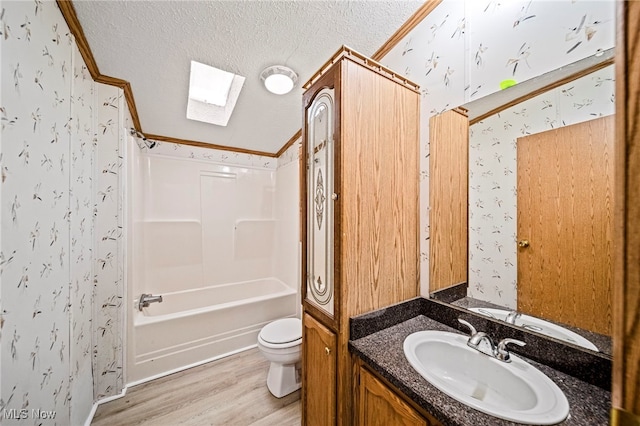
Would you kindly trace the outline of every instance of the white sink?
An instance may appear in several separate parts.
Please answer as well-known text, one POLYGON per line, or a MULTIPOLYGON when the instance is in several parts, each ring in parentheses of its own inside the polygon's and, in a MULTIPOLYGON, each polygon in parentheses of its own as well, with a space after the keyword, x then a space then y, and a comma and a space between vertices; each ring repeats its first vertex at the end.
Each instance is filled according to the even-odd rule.
MULTIPOLYGON (((595 351, 599 351, 596 346, 584 337, 574 332, 563 327, 536 317, 530 316, 522 313, 515 321, 515 325, 533 331, 561 340, 595 351)), ((489 308, 469 308, 471 311, 500 320, 505 321, 510 311, 506 310, 489 308)))
POLYGON ((555 383, 537 369, 515 355, 511 355, 511 362, 507 363, 481 353, 467 346, 468 337, 453 333, 441 331, 421 331, 409 335, 404 342, 404 353, 412 367, 423 377, 441 391, 462 403, 490 415, 507 420, 526 424, 549 425, 563 421, 569 413, 569 405, 565 396, 555 383))

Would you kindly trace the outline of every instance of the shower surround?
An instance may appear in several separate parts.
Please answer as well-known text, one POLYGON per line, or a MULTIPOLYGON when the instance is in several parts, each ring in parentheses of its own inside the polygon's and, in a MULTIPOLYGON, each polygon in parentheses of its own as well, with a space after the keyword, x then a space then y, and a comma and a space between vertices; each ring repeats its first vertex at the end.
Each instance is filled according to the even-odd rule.
POLYGON ((162 303, 155 303, 139 312, 134 305, 129 322, 129 341, 128 382, 139 382, 256 345, 259 329, 270 321, 298 314, 297 255, 297 222, 283 222, 287 212, 297 210, 296 191, 287 173, 297 173, 297 162, 293 161, 277 170, 277 159, 245 154, 230 155, 223 152, 159 142, 155 148, 131 149, 130 186, 131 213, 130 300, 136 301, 142 293, 165 296, 162 303))

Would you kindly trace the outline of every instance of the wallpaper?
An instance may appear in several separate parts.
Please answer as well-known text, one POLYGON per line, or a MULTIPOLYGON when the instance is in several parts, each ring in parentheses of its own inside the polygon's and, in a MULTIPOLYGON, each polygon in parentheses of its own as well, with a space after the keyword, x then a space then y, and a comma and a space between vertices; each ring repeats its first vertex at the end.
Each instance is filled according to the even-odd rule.
POLYGON ((614 67, 610 66, 524 102, 471 126, 470 131, 469 169, 469 296, 511 308, 517 308, 517 247, 516 243, 517 215, 516 138, 590 120, 601 116, 612 115, 615 111, 615 90, 614 67))
POLYGON ((281 156, 277 158, 277 167, 278 169, 291 163, 295 161, 299 161, 300 151, 302 140, 300 138, 289 147, 281 156))
MULTIPOLYGON (((99 327, 111 322, 103 316, 96 319, 97 312, 112 307, 104 301, 117 297, 122 285, 122 274, 103 275, 99 273, 112 258, 98 256, 117 234, 94 229, 98 223, 107 223, 117 231, 123 212, 107 208, 100 198, 119 200, 121 187, 98 186, 119 167, 117 150, 120 139, 98 126, 98 122, 118 130, 130 125, 122 104, 113 106, 106 99, 96 99, 96 85, 92 80, 55 1, 34 2, 3 2, 0 15, 1 71, 2 78, 0 167, 2 171, 0 190, 0 307, 2 317, 0 321, 0 404, 2 424, 32 423, 37 424, 80 424, 86 420, 96 397, 121 392, 121 382, 106 382, 111 374, 100 368, 109 360, 116 371, 122 370, 122 343, 117 339, 101 341, 99 327), (111 121, 101 109, 117 110, 116 121, 111 121)), ((115 319, 123 315, 119 305, 109 316, 115 319)), ((119 266, 115 257, 112 264, 119 266)))
MULTIPOLYGON (((2 164, 1 235, 2 339, 0 347, 2 381, 0 390, 3 424, 17 424, 25 415, 33 424, 41 416, 44 424, 69 423, 72 402, 71 353, 76 347, 69 339, 73 313, 70 309, 71 258, 70 235, 79 218, 71 217, 70 204, 71 148, 70 133, 74 127, 71 114, 72 44, 55 3, 2 2, 2 105, 2 164), (42 410, 35 414, 30 410, 42 410)), ((83 354, 74 352, 73 357, 80 362, 83 354)), ((84 262, 75 272, 84 267, 84 262)))
POLYGON ((467 100, 472 100, 500 90, 500 81, 510 79, 521 82, 614 46, 615 42, 615 1, 588 1, 562 0, 558 1, 467 1, 466 5, 469 22, 467 100))
POLYGON ((521 82, 614 46, 614 28, 615 2, 607 1, 558 0, 554 1, 532 0, 528 1, 516 0, 507 2, 468 0, 445 0, 410 32, 379 62, 419 84, 421 88, 420 159, 420 212, 421 294, 428 295, 429 259, 429 191, 429 117, 500 90, 499 81, 511 79, 521 82))
POLYGON ((93 330, 92 324, 93 290, 93 243, 94 239, 93 224, 94 198, 91 185, 94 162, 94 112, 93 107, 95 85, 81 57, 76 45, 73 42, 73 77, 71 99, 71 133, 70 201, 69 208, 71 212, 70 270, 71 340, 69 344, 72 348, 70 361, 71 399, 74 407, 80 407, 71 411, 71 424, 81 424, 88 414, 85 410, 93 404, 92 344, 93 330))
POLYGON ((124 187, 123 174, 124 142, 127 138, 125 134, 129 124, 125 120, 124 94, 121 88, 96 83, 96 166, 94 170, 95 248, 95 252, 94 296, 95 300, 94 313, 95 322, 94 357, 93 364, 96 377, 94 384, 94 397, 98 399, 119 394, 124 387, 124 357, 123 353, 124 327, 124 279, 123 202, 124 187))
POLYGON ((278 159, 270 157, 244 153, 221 150, 164 142, 155 141, 156 145, 150 149, 145 146, 140 140, 139 145, 143 151, 148 151, 156 155, 184 158, 188 158, 220 163, 227 163, 242 166, 242 165, 266 168, 275 169, 278 163, 278 159))

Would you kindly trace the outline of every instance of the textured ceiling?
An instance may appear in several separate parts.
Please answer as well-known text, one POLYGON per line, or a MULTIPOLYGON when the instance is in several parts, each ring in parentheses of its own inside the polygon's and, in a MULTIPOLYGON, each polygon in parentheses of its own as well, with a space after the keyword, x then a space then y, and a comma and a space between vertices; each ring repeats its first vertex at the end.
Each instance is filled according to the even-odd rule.
POLYGON ((343 44, 366 55, 372 55, 424 2, 415 0, 305 1, 97 1, 75 0, 74 6, 101 74, 130 81, 143 133, 273 153, 278 151, 302 125, 301 86, 343 44), (235 110, 226 127, 186 120, 186 111, 190 64, 191 59, 247 77, 235 110), (280 96, 271 94, 264 89, 259 77, 263 69, 274 64, 287 65, 299 74, 298 84, 290 94, 280 96))

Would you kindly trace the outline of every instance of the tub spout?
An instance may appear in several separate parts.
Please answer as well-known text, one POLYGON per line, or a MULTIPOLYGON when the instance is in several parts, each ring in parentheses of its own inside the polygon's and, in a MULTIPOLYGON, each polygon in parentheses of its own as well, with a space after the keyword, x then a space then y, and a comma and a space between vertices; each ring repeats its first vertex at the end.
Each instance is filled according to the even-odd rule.
POLYGON ((138 303, 138 308, 141 312, 143 308, 147 307, 152 303, 158 302, 159 303, 163 301, 162 295, 154 296, 150 294, 145 294, 143 293, 140 297, 138 303))

